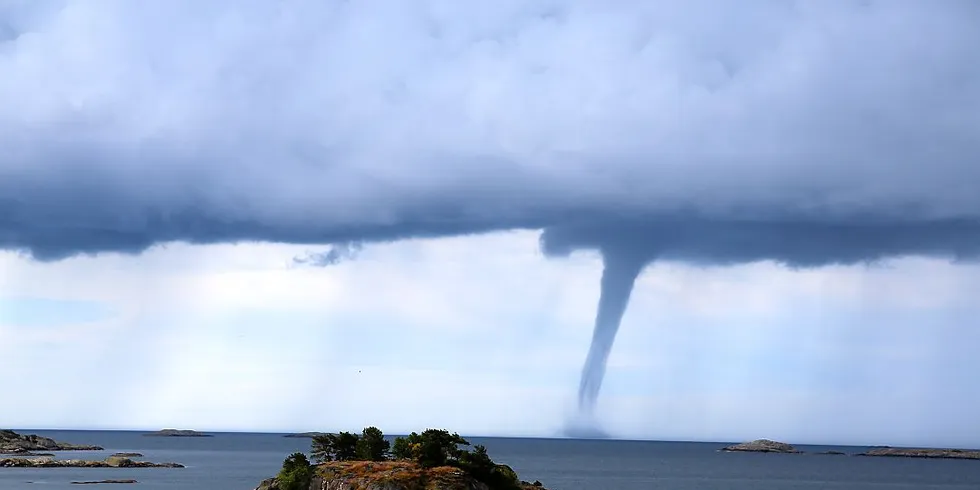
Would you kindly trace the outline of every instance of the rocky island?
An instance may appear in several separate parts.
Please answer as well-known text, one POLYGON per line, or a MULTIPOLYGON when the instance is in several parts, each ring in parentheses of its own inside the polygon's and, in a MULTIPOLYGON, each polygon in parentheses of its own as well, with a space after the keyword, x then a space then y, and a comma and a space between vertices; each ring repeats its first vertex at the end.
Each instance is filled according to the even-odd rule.
POLYGON ((0 454, 17 454, 30 455, 34 451, 99 451, 104 449, 98 446, 84 445, 79 445, 56 441, 50 438, 39 436, 33 434, 23 435, 11 430, 0 430, 0 454))
POLYGON ((521 480, 509 466, 493 462, 482 445, 474 446, 472 450, 462 448, 471 444, 457 434, 433 429, 396 438, 393 445, 383 438, 381 431, 370 426, 360 434, 351 433, 325 434, 312 437, 311 452, 315 464, 311 464, 304 453, 295 453, 286 458, 278 475, 260 483, 255 490, 545 490, 540 482, 529 483, 521 480))
POLYGON ((133 484, 138 483, 137 480, 130 479, 120 480, 114 479, 112 480, 84 481, 72 481, 71 484, 78 485, 101 484, 133 484))
MULTIPOLYGON (((305 490, 344 490, 349 489, 384 490, 489 490, 508 487, 491 487, 458 468, 446 466, 426 469, 410 462, 386 461, 388 462, 330 462, 319 465, 307 486, 299 487, 305 490)), ((262 482, 255 490, 289 490, 288 487, 282 487, 276 477, 262 482)), ((536 485, 525 482, 519 482, 512 488, 516 490, 532 489, 544 490, 540 483, 536 485)))
POLYGON ((802 453, 791 445, 766 439, 760 439, 754 441, 728 446, 722 449, 722 451, 729 452, 755 452, 778 453, 802 453))
POLYGON ((0 468, 185 468, 179 463, 154 463, 113 456, 111 456, 103 460, 84 460, 76 459, 58 460, 48 457, 35 458, 21 457, 0 459, 0 468))
POLYGON ((912 448, 877 447, 857 455, 860 456, 891 457, 925 458, 946 459, 961 459, 980 460, 980 450, 946 449, 912 448))
POLYGON ((158 431, 145 434, 145 436, 166 437, 213 437, 213 435, 199 432, 192 430, 164 429, 158 431))
POLYGON ((298 433, 287 434, 282 437, 289 438, 311 438, 324 435, 327 433, 317 432, 304 432, 298 433))
MULTIPOLYGON (((921 448, 895 448, 887 446, 875 446, 862 453, 855 454, 856 456, 875 457, 893 457, 980 460, 980 450, 921 448)), ((725 452, 753 452, 776 453, 803 453, 791 445, 766 439, 760 439, 754 441, 730 446, 720 449, 725 452)), ((815 453, 825 455, 846 455, 846 453, 834 450, 815 453)))

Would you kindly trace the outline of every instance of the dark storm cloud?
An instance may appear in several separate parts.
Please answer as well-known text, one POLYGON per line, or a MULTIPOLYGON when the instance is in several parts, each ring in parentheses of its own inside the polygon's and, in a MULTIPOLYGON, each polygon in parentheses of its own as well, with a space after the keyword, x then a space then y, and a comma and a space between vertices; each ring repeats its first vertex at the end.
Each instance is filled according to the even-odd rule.
POLYGON ((158 243, 264 241, 315 244, 456 235, 517 228, 544 229, 546 250, 589 248, 706 263, 734 263, 771 258, 803 267, 916 253, 966 258, 976 253, 980 212, 980 34, 976 2, 951 0, 923 2, 791 1, 502 1, 467 3, 435 1, 105 1, 41 1, 5 3, 0 15, 0 132, 0 247, 28 252, 39 260, 55 260, 81 253, 138 253, 158 243))
POLYGON ((604 253, 632 257, 645 262, 661 259, 710 265, 729 265, 766 260, 773 260, 791 267, 814 267, 832 264, 849 265, 873 262, 890 257, 921 255, 945 258, 952 260, 974 260, 980 256, 980 224, 975 220, 944 220, 917 222, 837 222, 833 223, 787 222, 708 221, 693 219, 657 219, 654 223, 641 220, 549 228, 542 234, 542 245, 546 254, 556 256, 565 255, 575 249, 595 249, 604 253))

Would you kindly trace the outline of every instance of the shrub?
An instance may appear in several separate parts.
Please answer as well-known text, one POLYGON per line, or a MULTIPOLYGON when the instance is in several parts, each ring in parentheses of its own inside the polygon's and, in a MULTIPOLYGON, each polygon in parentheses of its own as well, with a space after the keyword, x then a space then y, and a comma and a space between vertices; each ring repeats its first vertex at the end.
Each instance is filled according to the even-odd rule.
POLYGON ((413 442, 418 442, 419 435, 413 431, 411 434, 406 437, 396 437, 391 449, 392 458, 399 459, 410 460, 414 458, 412 448, 413 442))
POLYGON ((277 481, 279 490, 305 490, 309 487, 313 474, 313 469, 305 454, 297 452, 292 454, 285 459, 283 463, 282 468, 277 476, 277 481))

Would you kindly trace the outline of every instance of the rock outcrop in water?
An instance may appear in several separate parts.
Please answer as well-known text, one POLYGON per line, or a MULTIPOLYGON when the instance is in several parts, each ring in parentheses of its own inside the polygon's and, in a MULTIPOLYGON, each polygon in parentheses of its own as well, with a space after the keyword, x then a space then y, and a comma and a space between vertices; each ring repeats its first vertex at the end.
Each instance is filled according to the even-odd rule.
POLYGON ((131 460, 133 459, 110 456, 102 461, 73 459, 57 460, 49 457, 41 458, 10 458, 0 459, 0 468, 185 468, 179 463, 156 463, 131 460))
POLYGON ((115 479, 110 480, 86 481, 72 481, 71 484, 78 485, 103 484, 134 484, 139 482, 133 479, 125 479, 121 480, 115 479))
POLYGON ((155 432, 144 434, 145 436, 168 437, 213 437, 213 435, 199 432, 192 430, 164 429, 155 432))
POLYGON ((132 458, 140 458, 144 457, 143 454, 134 452, 121 452, 117 453, 113 453, 110 457, 132 458))
POLYGON ((926 458, 945 459, 961 459, 980 460, 980 450, 946 449, 912 448, 902 448, 878 447, 859 454, 859 456, 892 457, 926 458))
POLYGON ((282 436, 288 438, 314 438, 314 437, 326 435, 326 433, 320 432, 304 432, 300 433, 296 433, 288 434, 282 436))
MULTIPOLYGON (((358 461, 324 463, 316 467, 315 474, 307 490, 491 490, 488 485, 475 479, 459 468, 447 467, 423 468, 413 462, 403 461, 386 461, 380 462, 358 461)), ((262 482, 255 490, 283 490, 275 477, 262 482)), ((520 482, 516 488, 523 490, 545 490, 541 483, 520 482)))
MULTIPOLYGON (((859 453, 855 456, 878 457, 896 457, 919 458, 980 460, 980 450, 925 448, 895 448, 887 446, 875 446, 862 453, 859 453)), ((790 445, 765 439, 725 447, 721 451, 730 452, 794 453, 804 453, 790 445)), ((831 455, 846 455, 846 453, 835 450, 830 450, 814 454, 831 455)))
POLYGON ((103 448, 98 446, 84 445, 79 445, 56 441, 50 438, 39 436, 32 434, 23 435, 10 430, 0 430, 0 454, 22 454, 27 455, 34 451, 70 451, 85 450, 94 451, 103 450, 103 448))
POLYGON ((723 448, 722 451, 731 452, 755 452, 778 453, 801 453, 796 448, 791 445, 766 439, 760 439, 753 441, 734 445, 723 448))

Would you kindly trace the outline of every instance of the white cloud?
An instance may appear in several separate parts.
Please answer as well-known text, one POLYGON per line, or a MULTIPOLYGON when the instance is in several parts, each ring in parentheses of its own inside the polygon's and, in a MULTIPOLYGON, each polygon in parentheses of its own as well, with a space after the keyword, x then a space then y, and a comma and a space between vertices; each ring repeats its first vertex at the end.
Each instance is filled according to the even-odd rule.
MULTIPOLYGON (((13 426, 184 427, 255 430, 298 430, 354 428, 371 423, 397 431, 433 425, 471 433, 553 434, 565 421, 591 334, 600 265, 594 255, 578 254, 567 260, 546 260, 538 254, 536 234, 522 232, 441 240, 420 240, 367 247, 358 259, 325 268, 289 268, 290 259, 308 249, 283 245, 177 246, 155 249, 143 257, 108 256, 39 264, 9 254, 0 256, 0 297, 96 300, 109 305, 119 316, 92 324, 33 329, 0 324, 0 384, 20 394, 17 404, 0 405, 0 417, 13 426), (52 392, 74 401, 69 405, 50 403, 52 392)), ((668 438, 743 438, 775 434, 800 439, 878 442, 887 436, 911 440, 961 440, 973 429, 957 403, 980 400, 980 392, 963 376, 949 376, 951 364, 960 372, 974 372, 980 367, 965 347, 980 339, 969 319, 977 312, 970 295, 980 283, 979 267, 909 259, 884 267, 791 271, 768 263, 713 269, 661 263, 641 276, 612 357, 600 409, 609 428, 625 435, 668 438), (936 409, 949 415, 939 426, 929 420, 936 409), (901 432, 885 430, 901 422, 901 432)))

